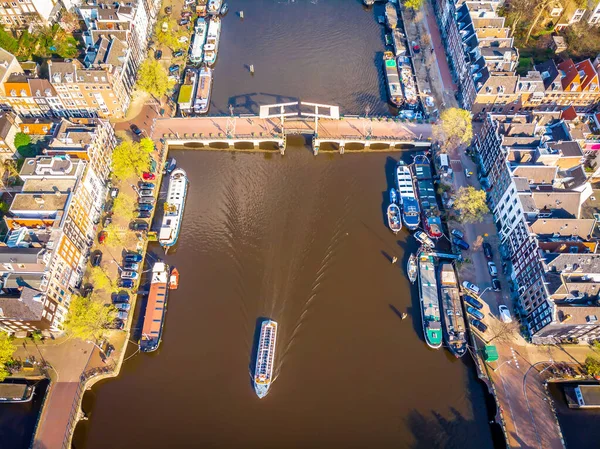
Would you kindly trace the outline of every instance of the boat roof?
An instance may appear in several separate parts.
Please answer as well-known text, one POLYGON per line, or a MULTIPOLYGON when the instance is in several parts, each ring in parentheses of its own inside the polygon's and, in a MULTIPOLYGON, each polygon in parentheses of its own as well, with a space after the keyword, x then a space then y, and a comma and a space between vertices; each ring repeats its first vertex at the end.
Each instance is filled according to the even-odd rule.
MULTIPOLYGON (((164 318, 164 314, 166 309, 167 291, 167 272, 163 270, 162 275, 153 272, 153 279, 150 287, 142 331, 142 340, 156 340, 160 338, 160 334, 164 318), (158 276, 155 282, 154 274, 158 276)), ((163 267, 164 263, 160 263, 163 267)))
POLYGON ((191 101, 193 89, 193 86, 184 84, 180 88, 178 99, 178 103, 188 103, 191 101))

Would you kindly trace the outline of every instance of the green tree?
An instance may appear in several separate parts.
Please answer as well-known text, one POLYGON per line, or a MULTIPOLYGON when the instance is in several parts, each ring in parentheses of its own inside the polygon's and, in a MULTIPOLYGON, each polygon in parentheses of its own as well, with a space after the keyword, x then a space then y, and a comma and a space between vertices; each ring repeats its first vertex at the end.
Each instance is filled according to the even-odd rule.
POLYGON ((90 277, 90 281, 94 286, 95 290, 108 290, 113 287, 113 283, 111 279, 107 274, 101 267, 97 266, 98 267, 92 267, 89 273, 90 277))
POLYGON ((588 356, 585 361, 585 366, 587 374, 593 376, 600 376, 600 359, 598 359, 592 356, 588 356))
POLYGON ((484 215, 488 213, 489 209, 486 202, 486 193, 482 190, 477 190, 471 186, 465 187, 461 187, 457 193, 456 196, 453 207, 458 213, 458 218, 460 222, 469 223, 479 222, 483 220, 484 215))
POLYGON ((470 112, 459 108, 450 108, 443 111, 440 116, 440 120, 433 126, 433 136, 435 141, 445 150, 451 150, 463 144, 469 145, 473 137, 472 124, 472 120, 470 112))
POLYGON ((404 6, 409 9, 416 11, 421 9, 424 3, 424 0, 404 0, 404 6))
POLYGON ((112 223, 105 228, 106 235, 105 244, 108 246, 115 248, 120 248, 125 246, 125 241, 123 233, 114 223, 112 223))
POLYGON ((14 144, 16 149, 18 150, 22 147, 27 147, 31 142, 31 138, 29 135, 22 132, 20 132, 15 135, 14 140, 14 144))
POLYGON ((94 300, 90 298, 84 298, 80 296, 73 296, 71 302, 68 314, 64 325, 66 333, 71 336, 83 340, 97 339, 101 338, 106 328, 114 319, 115 308, 111 305, 106 305, 99 301, 94 300))
POLYGON ((6 364, 10 362, 17 348, 12 342, 11 337, 7 334, 0 331, 0 382, 2 382, 9 374, 6 368, 6 364))
POLYGON ((125 139, 113 151, 111 167, 114 177, 121 179, 126 179, 132 176, 141 176, 142 172, 148 169, 150 162, 150 155, 147 151, 147 146, 143 147, 138 143, 125 139))
POLYGON ((166 68, 158 61, 152 58, 153 59, 145 59, 141 65, 138 74, 137 85, 139 89, 148 93, 158 100, 162 102, 162 98, 174 85, 174 81, 169 79, 166 68))
POLYGON ((154 151, 155 145, 154 147, 154 142, 151 138, 147 137, 145 137, 141 139, 139 144, 142 151, 148 154, 150 154, 154 151))
POLYGON ((136 215, 134 210, 136 205, 135 200, 132 196, 124 194, 120 194, 114 201, 113 210, 115 215, 125 218, 126 221, 130 221, 136 215))
POLYGON ((165 17, 165 18, 158 20, 155 26, 155 31, 154 35, 156 40, 161 46, 168 47, 173 50, 185 49, 189 44, 186 42, 180 42, 179 40, 182 36, 187 35, 185 28, 179 27, 175 19, 165 17), (167 30, 163 32, 163 23, 167 23, 167 30))

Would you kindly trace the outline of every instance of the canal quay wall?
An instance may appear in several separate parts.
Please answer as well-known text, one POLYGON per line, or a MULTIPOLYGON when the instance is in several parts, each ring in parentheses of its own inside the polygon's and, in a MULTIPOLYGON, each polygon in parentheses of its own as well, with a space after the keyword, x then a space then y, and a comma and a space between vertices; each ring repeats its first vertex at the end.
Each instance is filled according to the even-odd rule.
POLYGON ((284 154, 287 146, 287 140, 292 136, 307 136, 310 140, 312 150, 316 156, 320 150, 338 151, 343 154, 346 149, 354 151, 386 150, 423 150, 431 147, 432 125, 428 123, 407 122, 391 117, 383 117, 379 118, 354 116, 350 117, 330 118, 273 117, 265 118, 254 115, 247 116, 176 118, 155 119, 151 128, 151 137, 156 141, 169 146, 177 146, 183 149, 216 150, 277 150, 284 154))

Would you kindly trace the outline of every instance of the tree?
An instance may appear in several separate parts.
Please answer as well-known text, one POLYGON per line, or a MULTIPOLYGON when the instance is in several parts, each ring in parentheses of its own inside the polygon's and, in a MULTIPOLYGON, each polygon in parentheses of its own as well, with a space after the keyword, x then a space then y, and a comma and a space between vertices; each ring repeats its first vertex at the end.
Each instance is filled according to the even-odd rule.
POLYGON ((0 382, 2 382, 9 374, 6 368, 6 364, 12 361, 13 355, 17 348, 12 342, 11 337, 7 334, 3 332, 0 332, 0 382))
POLYGON ((414 11, 420 10, 424 4, 424 0, 404 0, 404 6, 409 9, 411 9, 414 11))
POLYGON ((105 242, 106 246, 115 247, 120 247, 124 246, 124 241, 122 235, 122 231, 112 223, 105 228, 106 235, 105 242))
POLYGON ((15 134, 14 141, 14 145, 17 150, 18 150, 22 147, 27 147, 31 142, 31 138, 29 135, 22 132, 20 132, 15 134))
POLYGON ((456 196, 453 208, 458 211, 458 221, 465 223, 472 223, 482 221, 485 214, 489 213, 489 209, 486 202, 486 193, 482 190, 477 190, 471 186, 465 187, 461 187, 456 195, 456 196))
POLYGON ((111 324, 114 318, 115 308, 111 305, 106 305, 99 301, 94 300, 90 298, 84 298, 80 296, 73 296, 71 302, 65 325, 65 331, 71 336, 82 340, 99 339, 103 334, 107 326, 111 324))
POLYGON ((137 143, 127 139, 121 142, 113 151, 111 166, 112 170, 114 176, 120 179, 126 179, 132 176, 141 176, 142 172, 148 169, 150 162, 150 155, 147 151, 147 143, 143 148, 140 143, 137 143))
POLYGON ((156 40, 161 46, 168 47, 173 50, 177 50, 186 48, 188 44, 187 42, 180 42, 179 39, 181 36, 188 35, 184 28, 178 26, 176 20, 164 17, 166 18, 158 20, 155 26, 154 35, 156 40), (163 32, 163 23, 167 22, 167 30, 163 32))
POLYGON ((113 210, 115 215, 122 217, 126 219, 126 221, 131 221, 135 214, 134 210, 136 202, 132 196, 124 194, 120 194, 114 201, 113 210))
POLYGON ((90 281, 94 286, 95 289, 100 290, 108 290, 113 287, 113 283, 111 279, 101 267, 97 266, 96 267, 92 267, 89 273, 90 277, 90 281))
POLYGON ((137 84, 139 89, 148 93, 158 100, 162 102, 162 98, 174 85, 174 81, 170 80, 166 69, 156 59, 147 59, 143 61, 138 72, 138 77, 137 84))
POLYGON ((592 356, 588 356, 585 361, 585 366, 587 374, 595 377, 596 376, 600 376, 600 359, 598 359, 592 356))
POLYGON ((440 119, 433 127, 433 136, 435 141, 446 151, 456 148, 462 144, 469 145, 473 137, 472 124, 472 120, 470 112, 459 108, 450 108, 445 110, 441 114, 440 119))
POLYGON ((155 145, 154 147, 154 142, 151 138, 147 137, 145 137, 141 139, 139 144, 142 151, 148 154, 150 154, 154 151, 155 145))
POLYGON ((494 320, 489 323, 488 329, 493 337, 487 341, 488 344, 495 340, 502 342, 507 343, 514 342, 519 333, 519 327, 518 323, 514 321, 509 323, 497 320, 494 320))

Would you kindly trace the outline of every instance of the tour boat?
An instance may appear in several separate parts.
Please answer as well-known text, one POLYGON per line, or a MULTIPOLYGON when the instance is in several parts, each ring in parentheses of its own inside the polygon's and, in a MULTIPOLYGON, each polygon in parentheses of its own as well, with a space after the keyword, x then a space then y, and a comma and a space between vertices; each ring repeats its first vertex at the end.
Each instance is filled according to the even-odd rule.
POLYGON ((254 383, 255 391, 258 397, 262 398, 267 395, 270 385, 273 380, 274 361, 275 355, 277 331, 278 323, 272 320, 264 320, 261 325, 261 328, 256 357, 256 361, 254 377, 254 383))
POLYGON ((395 203, 391 203, 388 207, 387 211, 388 225, 391 230, 395 233, 399 232, 402 228, 402 224, 400 210, 399 206, 395 203))
POLYGON ((222 5, 222 0, 209 0, 208 5, 208 13, 212 15, 218 15, 220 12, 222 5))
POLYGON ((213 70, 209 67, 201 67, 199 75, 199 81, 196 93, 196 98, 194 104, 194 112, 197 114, 204 114, 208 112, 210 101, 212 85, 213 75, 213 70))
POLYGON ((458 282, 454 267, 449 263, 443 263, 440 270, 441 292, 441 303, 443 311, 444 323, 444 337, 445 343, 450 352, 458 358, 462 357, 467 352, 467 341, 465 320, 461 302, 458 282))
POLYGON ((397 27, 398 21, 398 14, 397 9, 395 4, 389 1, 385 6, 385 16, 388 27, 393 30, 397 27))
POLYGON ((415 254, 413 252, 409 258, 407 266, 407 271, 410 282, 413 283, 416 281, 417 275, 417 258, 415 254))
POLYGON ((404 98, 400 81, 396 60, 392 52, 386 51, 383 57, 384 68, 388 90, 389 99, 393 105, 400 107, 404 102, 404 98))
POLYGON ((399 161, 397 166, 396 175, 398 191, 400 196, 400 202, 402 209, 402 216, 404 223, 409 230, 415 230, 418 228, 420 221, 420 209, 414 186, 413 178, 409 168, 405 165, 403 161, 399 161))
POLYGON ((216 61, 220 37, 221 29, 221 21, 218 17, 214 17, 210 22, 208 26, 208 32, 206 42, 204 46, 204 61, 211 67, 216 61))
POLYGON ((156 350, 160 343, 166 315, 166 308, 167 304, 169 267, 164 262, 156 262, 153 266, 152 271, 150 287, 142 329, 142 334, 139 343, 140 352, 151 352, 156 350))
POLYGON ((173 246, 177 241, 180 231, 186 199, 188 183, 188 179, 184 170, 180 168, 176 168, 170 175, 167 196, 164 205, 164 213, 159 235, 159 243, 166 248, 173 246))
POLYGON ((422 322, 425 340, 428 346, 434 349, 440 348, 442 343, 442 335, 440 309, 439 299, 435 269, 434 258, 432 255, 421 253, 418 267, 420 300, 421 306, 422 322))
POLYGON ((175 290, 178 288, 179 278, 179 273, 177 269, 178 268, 173 268, 171 271, 169 279, 169 289, 171 290, 175 290))
POLYGON ((391 188, 390 191, 390 203, 398 204, 398 196, 397 192, 395 188, 391 188))
POLYGON ((200 64, 203 59, 203 50, 206 39, 208 27, 207 21, 204 18, 200 17, 196 20, 195 31, 192 44, 190 48, 190 52, 189 59, 190 63, 195 64, 200 64))

